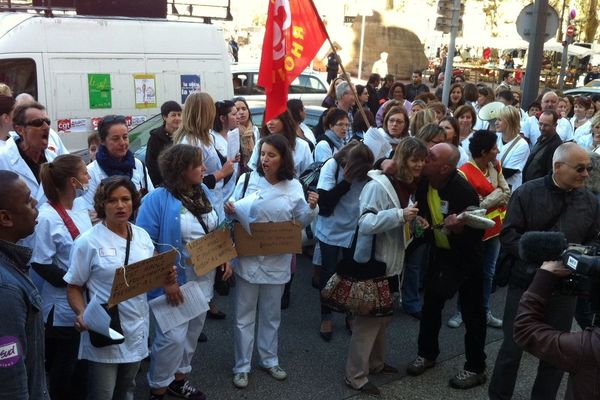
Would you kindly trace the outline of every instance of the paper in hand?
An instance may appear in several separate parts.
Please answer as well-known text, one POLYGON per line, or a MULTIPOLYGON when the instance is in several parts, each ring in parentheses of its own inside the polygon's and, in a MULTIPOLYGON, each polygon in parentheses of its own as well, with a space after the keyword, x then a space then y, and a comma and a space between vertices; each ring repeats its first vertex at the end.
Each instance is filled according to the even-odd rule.
POLYGON ((240 151, 240 135, 238 130, 233 130, 228 132, 227 139, 227 159, 232 161, 236 158, 240 151))
POLYGON ((363 143, 373 152, 375 161, 376 160, 387 156, 392 149, 390 145, 385 138, 378 129, 374 127, 370 127, 364 135, 364 139, 363 143))
POLYGON ((247 195, 243 198, 239 200, 234 203, 236 219, 242 226, 247 233, 251 234, 250 224, 254 222, 251 216, 251 209, 253 204, 256 200, 261 199, 260 190, 247 195))
POLYGON ((93 331, 108 337, 114 340, 118 340, 123 339, 123 335, 110 328, 110 324, 111 320, 109 315, 98 300, 95 294, 85 308, 83 316, 84 322, 88 328, 93 331))

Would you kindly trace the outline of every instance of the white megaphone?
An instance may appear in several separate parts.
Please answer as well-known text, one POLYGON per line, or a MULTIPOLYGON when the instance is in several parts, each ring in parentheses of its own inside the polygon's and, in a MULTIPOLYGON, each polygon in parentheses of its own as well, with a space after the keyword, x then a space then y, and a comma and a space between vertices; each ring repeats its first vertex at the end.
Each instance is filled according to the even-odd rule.
POLYGON ((486 121, 488 121, 496 119, 498 111, 507 106, 501 102, 491 102, 482 107, 479 111, 478 114, 479 119, 486 121))

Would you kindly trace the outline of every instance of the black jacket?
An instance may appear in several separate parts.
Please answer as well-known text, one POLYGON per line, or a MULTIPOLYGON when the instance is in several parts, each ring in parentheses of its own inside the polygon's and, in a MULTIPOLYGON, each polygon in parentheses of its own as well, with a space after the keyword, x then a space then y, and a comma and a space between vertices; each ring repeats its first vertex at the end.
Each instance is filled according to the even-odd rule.
POLYGON ((535 145, 532 149, 523 170, 523 182, 525 182, 545 176, 552 171, 552 158, 555 150, 562 144, 562 140, 558 134, 556 134, 549 139, 541 140, 545 137, 541 136, 540 137, 535 145))
POLYGON ((506 216, 500 236, 502 248, 516 259, 510 273, 510 283, 524 289, 529 286, 539 265, 526 262, 519 257, 519 244, 521 236, 526 232, 533 231, 559 231, 564 233, 568 242, 585 244, 594 241, 600 229, 600 204, 591 191, 583 188, 566 191, 554 185, 551 173, 544 177, 525 183, 514 192, 509 202, 506 216))
MULTIPOLYGON (((452 233, 448 234, 449 243, 451 248, 449 256, 455 259, 456 263, 466 270, 473 268, 481 268, 482 256, 483 254, 482 239, 484 231, 465 226, 464 230, 460 234, 452 233)), ((438 193, 441 199, 448 202, 448 212, 444 214, 444 217, 453 214, 459 214, 470 206, 479 206, 479 196, 470 184, 456 171, 454 171, 442 189, 438 189, 438 193)), ((418 203, 419 215, 426 219, 432 227, 433 224, 427 199, 427 195, 429 184, 428 180, 423 178, 419 183, 415 196, 418 203)), ((435 245, 434 235, 432 229, 428 229, 425 235, 425 239, 435 245)))
POLYGON ((149 174, 154 186, 157 187, 162 184, 162 177, 158 165, 158 156, 164 149, 172 145, 172 138, 167 134, 163 125, 150 132, 150 137, 147 143, 147 145, 145 161, 149 174))

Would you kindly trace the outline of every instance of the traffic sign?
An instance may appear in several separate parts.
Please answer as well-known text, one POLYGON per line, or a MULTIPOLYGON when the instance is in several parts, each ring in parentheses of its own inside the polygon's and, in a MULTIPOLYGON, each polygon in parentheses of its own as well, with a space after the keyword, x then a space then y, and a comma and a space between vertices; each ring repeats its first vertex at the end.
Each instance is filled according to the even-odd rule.
MULTIPOLYGON (((528 42, 534 39, 532 36, 536 22, 536 19, 534 13, 534 4, 529 5, 524 7, 518 17, 516 23, 517 31, 522 38, 523 39, 528 42)), ((544 42, 545 42, 554 37, 559 25, 559 18, 558 14, 554 8, 548 6, 547 11, 546 27, 544 35, 544 42)))
POLYGON ((575 26, 573 25, 569 25, 567 28, 566 32, 567 36, 572 37, 574 36, 575 32, 575 26))

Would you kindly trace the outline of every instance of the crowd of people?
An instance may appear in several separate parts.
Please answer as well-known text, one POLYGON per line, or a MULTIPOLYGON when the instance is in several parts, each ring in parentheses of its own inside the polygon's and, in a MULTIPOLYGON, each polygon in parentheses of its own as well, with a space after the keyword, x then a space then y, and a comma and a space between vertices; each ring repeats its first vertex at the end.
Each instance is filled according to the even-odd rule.
MULTIPOLYGON (((300 100, 290 100, 286 111, 256 127, 244 98, 216 101, 204 91, 190 94, 183 105, 167 100, 160 109, 164 124, 150 133, 145 160, 136 159, 130 149, 125 117, 107 114, 89 139, 90 163, 67 152, 51 125, 45 107, 26 95, 13 97, 9 89, 0 85, 0 296, 6 300, 0 327, 0 344, 16 350, 0 368, 0 398, 71 399, 131 399, 141 361, 149 356, 148 382, 151 400, 162 400, 167 393, 183 398, 202 400, 206 395, 188 378, 206 318, 225 318, 212 301, 217 281, 235 280, 233 323, 233 386, 242 389, 248 387, 255 342, 260 366, 278 381, 289 376, 280 363, 278 337, 282 309, 288 308, 297 255, 289 253, 238 257, 201 276, 193 270, 188 244, 238 219, 256 223, 295 221, 315 233, 313 285, 323 291, 338 270, 341 260, 385 265, 381 275, 406 313, 420 321, 416 358, 405 368, 409 375, 418 376, 436 365, 444 304, 457 295, 456 312, 446 324, 453 329, 465 324, 465 367, 449 380, 452 388, 469 389, 487 381, 485 343, 487 327, 504 330, 504 341, 494 367, 489 390, 490 400, 511 398, 522 352, 512 337, 519 301, 532 281, 537 266, 520 259, 518 238, 529 230, 559 230, 572 242, 587 243, 600 231, 600 207, 596 196, 584 187, 592 169, 590 160, 600 152, 600 98, 568 98, 549 91, 523 110, 520 93, 466 82, 453 83, 445 104, 422 81, 422 71, 413 71, 410 85, 374 73, 363 87, 333 76, 320 122, 313 130, 304 124, 304 106, 300 100), (177 262, 162 287, 118 303, 107 311, 125 339, 111 339, 88 328, 87 304, 108 302, 116 269, 172 249, 178 251, 177 262), (163 295, 170 307, 179 307, 184 300, 182 285, 196 282, 208 310, 167 331, 150 322, 153 314, 148 302, 163 295), (503 318, 491 314, 490 302, 497 261, 504 251, 514 260, 505 280, 510 281, 503 318), (461 212, 479 208, 494 225, 484 230, 466 224, 461 212), (317 186, 307 187, 301 176, 310 169, 319 171, 317 186), (501 103, 492 117, 479 111, 494 102, 501 103), (231 135, 239 135, 239 149, 229 150, 231 135)), ((370 315, 345 313, 345 326, 351 333, 344 379, 349 387, 375 396, 380 393, 368 375, 399 372, 386 362, 386 329, 393 315, 370 315)), ((568 332, 574 314, 582 327, 590 326, 589 304, 573 295, 555 296, 556 311, 547 323, 568 332)), ((563 371, 541 360, 532 394, 533 399, 555 398, 563 371)), ((319 336, 328 343, 334 332, 333 309, 321 298, 319 336)))

